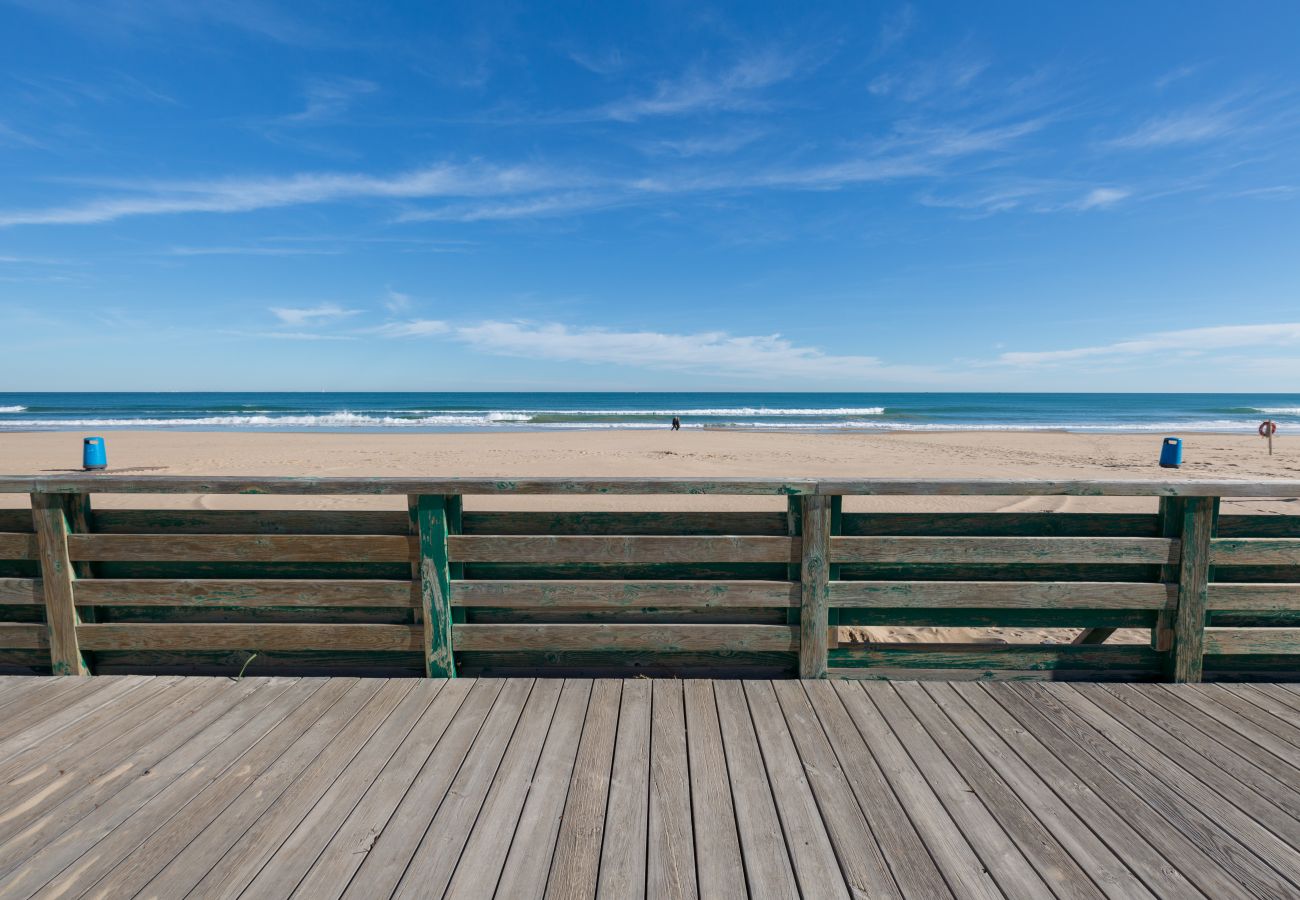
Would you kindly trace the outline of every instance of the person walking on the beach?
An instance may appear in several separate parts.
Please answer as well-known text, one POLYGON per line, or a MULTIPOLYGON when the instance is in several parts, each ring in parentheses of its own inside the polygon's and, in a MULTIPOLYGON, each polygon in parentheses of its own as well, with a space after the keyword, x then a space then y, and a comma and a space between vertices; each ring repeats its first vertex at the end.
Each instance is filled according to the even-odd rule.
POLYGON ((671 430, 680 430, 681 426, 681 419, 677 416, 673 416, 671 424, 671 430))

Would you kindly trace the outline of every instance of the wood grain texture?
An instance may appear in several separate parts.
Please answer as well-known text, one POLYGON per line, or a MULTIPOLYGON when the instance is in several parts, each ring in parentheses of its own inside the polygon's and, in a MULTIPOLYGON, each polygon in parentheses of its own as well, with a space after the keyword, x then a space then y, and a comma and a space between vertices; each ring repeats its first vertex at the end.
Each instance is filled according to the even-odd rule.
POLYGON ((771 625, 634 625, 555 624, 551 625, 487 625, 465 624, 456 626, 456 644, 460 651, 555 651, 578 650, 590 651, 617 650, 665 652, 698 651, 734 652, 753 651, 773 651, 794 652, 798 642, 797 630, 789 626, 771 625))
POLYGON ((465 513, 463 533, 489 535, 779 535, 785 534, 784 517, 778 513, 710 511, 704 512, 680 512, 672 511, 630 512, 580 511, 558 512, 532 511, 484 511, 465 513))
POLYGON ((815 496, 802 498, 801 527, 802 531, 801 580, 801 604, 799 638, 799 672, 801 678, 826 678, 828 641, 830 581, 830 564, 832 557, 832 506, 830 498, 815 496))
POLYGON ((37 560, 39 552, 36 535, 25 533, 0 533, 0 559, 13 560, 37 560))
POLYGON ((1274 538, 1216 538, 1210 541, 1209 556, 1211 565, 1269 565, 1300 566, 1300 539, 1274 538))
POLYGON ((43 585, 40 579, 25 578, 0 578, 0 604, 11 605, 38 605, 44 603, 44 592, 43 585))
POLYGON ((42 624, 20 624, 0 623, 0 647, 8 649, 49 649, 48 628, 42 624))
POLYGON ((1044 564, 1111 564, 1115 563, 1160 564, 1177 558, 1177 542, 1159 538, 1051 538, 1029 537, 1003 538, 964 537, 833 537, 830 541, 830 561, 842 563, 1044 564))
POLYGON ((654 680, 652 693, 651 746, 647 841, 647 896, 652 897, 696 898, 700 896, 697 879, 692 806, 682 682, 675 680, 654 680))
MULTIPOLYGON (((934 643, 902 643, 843 647, 829 653, 831 668, 839 670, 885 668, 894 675, 912 668, 938 671, 952 669, 949 677, 957 679, 968 676, 966 670, 988 674, 1002 670, 1072 672, 1074 677, 1112 677, 1116 675, 1158 674, 1161 656, 1148 647, 1140 645, 989 645, 934 643)), ((861 677, 869 671, 853 676, 861 677)))
POLYGON ((764 581, 640 581, 556 580, 517 581, 511 580, 473 580, 452 583, 452 602, 456 607, 596 609, 615 608, 709 609, 756 608, 787 608, 799 605, 799 586, 791 583, 764 581))
POLYGON ((1213 582, 1207 588, 1207 610, 1291 611, 1300 610, 1300 583, 1235 583, 1213 582))
POLYGON ((744 880, 735 876, 743 871, 737 820, 713 684, 707 680, 689 680, 683 686, 685 715, 684 728, 688 745, 691 819, 700 895, 707 898, 746 900, 744 880))
POLYGON ((605 820, 611 781, 611 769, 619 720, 622 682, 604 678, 593 685, 581 732, 575 760, 547 878, 537 869, 530 873, 535 880, 543 881, 547 900, 581 900, 595 895, 605 829, 605 820))
POLYGON ((400 512, 383 510, 285 509, 245 510, 134 509, 98 509, 95 514, 95 532, 100 533, 125 534, 261 534, 316 535, 348 534, 363 535, 403 535, 407 533, 405 516, 400 512))
POLYGON ((697 563, 720 562, 747 563, 788 563, 799 558, 798 541, 776 536, 645 536, 633 537, 575 536, 508 536, 462 535, 449 538, 451 559, 461 562, 540 563, 581 563, 611 565, 647 563, 697 563))
POLYGON ((974 513, 945 512, 941 514, 929 512, 897 513, 844 513, 842 523, 842 533, 847 536, 959 536, 1160 537, 1155 520, 1150 514, 1132 513, 1092 513, 1016 512, 974 513))
POLYGON ((1178 587, 1178 605, 1174 620, 1173 645, 1170 652, 1171 675, 1175 682, 1196 682, 1201 680, 1203 668, 1203 649, 1209 574, 1209 555, 1214 515, 1214 504, 1211 498, 1195 498, 1187 501, 1183 511, 1178 587))
POLYGON ((453 627, 450 592, 451 580, 448 543, 450 532, 448 497, 422 495, 408 499, 417 549, 413 557, 413 574, 419 582, 417 588, 422 621, 427 674, 432 677, 455 677, 456 672, 453 648, 453 627))
POLYGON ((408 562, 411 556, 413 541, 407 537, 384 535, 370 536, 348 535, 258 535, 177 534, 157 535, 77 534, 69 536, 69 550, 73 560, 102 561, 164 561, 379 562, 408 562))
POLYGON ((602 494, 748 494, 787 496, 814 492, 817 484, 813 480, 733 477, 684 479, 667 477, 585 478, 549 477, 519 478, 463 477, 455 478, 316 476, 205 476, 197 475, 129 476, 107 473, 99 475, 33 476, 0 476, 0 493, 106 493, 323 495, 328 494, 380 495, 519 494, 597 495, 602 494))
POLYGON ((85 624, 77 627, 77 636, 82 645, 89 650, 308 650, 333 650, 404 651, 419 650, 422 645, 422 628, 401 625, 279 624, 254 625, 225 624, 85 624))
POLYGON ((77 603, 104 606, 206 606, 260 608, 267 607, 412 607, 411 582, 397 580, 321 579, 95 579, 79 583, 77 587, 77 603))
MULTIPOLYGON (((1208 654, 1300 654, 1300 628, 1207 628, 1204 635, 1204 652, 1208 654)), ((1296 666, 1300 669, 1300 659, 1296 666)))
POLYGON ((41 493, 326 494, 391 495, 426 494, 742 494, 786 496, 816 493, 830 495, 954 495, 1067 496, 1300 497, 1300 480, 1160 479, 1104 480, 963 479, 953 478, 790 479, 733 477, 719 478, 578 478, 556 477, 512 478, 468 477, 461 478, 277 476, 213 476, 191 475, 135 476, 110 474, 90 475, 78 474, 50 476, 0 476, 0 493, 41 493))
POLYGON ((1130 609, 1153 610, 1172 608, 1176 605, 1176 590, 1170 585, 1136 582, 932 581, 843 581, 830 584, 830 603, 832 607, 851 608, 988 609, 1130 609))
POLYGON ((88 675, 91 671, 79 647, 77 629, 80 621, 75 607, 74 594, 75 573, 69 550, 69 526, 64 498, 56 495, 33 494, 31 498, 33 522, 39 544, 39 553, 52 672, 56 675, 88 675))

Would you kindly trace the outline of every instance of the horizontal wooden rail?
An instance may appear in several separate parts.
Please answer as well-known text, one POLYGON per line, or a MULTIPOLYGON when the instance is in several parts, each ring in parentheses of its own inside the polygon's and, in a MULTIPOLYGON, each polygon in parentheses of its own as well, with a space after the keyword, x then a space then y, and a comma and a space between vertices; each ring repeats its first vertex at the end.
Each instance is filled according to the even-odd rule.
POLYGON ((347 562, 408 562, 415 549, 412 538, 399 536, 321 535, 157 535, 73 534, 67 541, 72 560, 99 561, 134 561, 347 562))
POLYGON ((100 606, 214 606, 256 608, 269 607, 391 607, 410 608, 414 606, 411 582, 402 580, 212 579, 87 579, 77 585, 77 604, 100 606))
POLYGON ((1164 564, 1178 560, 1179 545, 1177 541, 1162 538, 928 537, 831 537, 830 542, 830 561, 834 563, 928 563, 951 564, 1111 564, 1117 563, 1164 564))
POLYGON ((564 477, 508 478, 494 477, 426 478, 417 477, 209 476, 185 475, 135 476, 106 473, 98 475, 34 476, 0 476, 0 493, 300 494, 409 495, 612 494, 739 494, 779 496, 822 495, 1150 496, 1155 497, 1300 497, 1300 480, 1201 480, 1197 479, 1071 480, 912 478, 825 479, 811 478, 568 478, 564 477))
POLYGON ((830 600, 832 607, 851 608, 999 609, 1090 609, 1155 610, 1173 608, 1176 602, 1175 586, 1154 583, 1046 582, 1014 581, 997 582, 887 581, 843 581, 830 584, 830 600))
POLYGON ((764 625, 635 625, 627 624, 483 625, 468 624, 457 626, 455 640, 458 651, 547 651, 580 650, 589 651, 636 650, 660 652, 701 651, 729 652, 750 651, 797 652, 799 644, 798 628, 788 626, 764 625))
POLYGON ((33 534, 15 533, 0 533, 0 559, 35 560, 38 556, 37 537, 33 534))
POLYGON ((1262 583, 1258 584, 1212 583, 1208 587, 1207 608, 1211 610, 1300 611, 1300 583, 1262 583))
POLYGON ((160 671, 238 666, 254 655, 272 672, 372 669, 434 675, 697 673, 742 677, 1151 678, 1294 677, 1300 665, 1300 516, 1220 516, 1220 497, 1300 497, 1300 481, 1063 481, 928 479, 603 479, 131 477, 110 475, 0 479, 0 489, 29 491, 31 510, 0 510, 0 665, 71 674, 125 670, 137 662, 160 671), (843 495, 1158 496, 1160 509, 1145 513, 844 512, 843 495), (91 493, 406 494, 406 510, 91 509, 91 493), (607 494, 743 494, 776 498, 768 511, 463 510, 466 494, 607 494), (1065 628, 1059 645, 849 643, 846 627, 1065 628), (1151 646, 1104 642, 1118 628, 1150 628, 1151 646))
POLYGON ((7 648, 24 649, 45 649, 49 648, 48 629, 44 624, 14 624, 2 623, 0 627, 0 646, 7 648))
POLYGON ((127 650, 246 650, 251 652, 315 650, 360 651, 421 651, 423 628, 401 625, 298 624, 151 624, 83 624, 76 627, 81 648, 92 651, 127 650))
POLYGON ((1271 654, 1287 651, 1294 652, 1295 647, 1300 647, 1300 628, 1207 628, 1205 634, 1205 654, 1271 654))
POLYGON ((44 600, 43 584, 40 579, 26 578, 0 578, 0 604, 33 605, 43 604, 44 600))
POLYGON ((457 562, 628 564, 734 562, 763 563, 791 563, 799 560, 799 542, 790 538, 770 536, 644 536, 638 537, 453 535, 448 538, 450 559, 457 562))
POLYGON ((800 587, 790 582, 740 581, 581 581, 555 580, 543 581, 485 580, 454 582, 452 589, 452 605, 464 607, 524 608, 555 607, 571 609, 630 608, 650 607, 680 609, 781 608, 799 607, 800 587))
POLYGON ((1300 539, 1244 538, 1217 538, 1210 541, 1210 565, 1273 565, 1296 566, 1300 565, 1300 539))

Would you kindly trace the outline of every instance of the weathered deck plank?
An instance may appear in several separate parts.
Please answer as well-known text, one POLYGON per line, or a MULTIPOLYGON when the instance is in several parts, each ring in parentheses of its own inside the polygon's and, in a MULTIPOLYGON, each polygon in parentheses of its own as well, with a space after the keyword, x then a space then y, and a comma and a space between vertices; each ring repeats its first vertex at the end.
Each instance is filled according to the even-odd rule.
POLYGON ((105 676, 98 679, 0 679, 10 757, 0 758, 0 895, 7 897, 565 897, 802 897, 865 896, 1250 897, 1300 894, 1300 767, 1294 686, 929 684, 804 681, 198 679, 105 676))

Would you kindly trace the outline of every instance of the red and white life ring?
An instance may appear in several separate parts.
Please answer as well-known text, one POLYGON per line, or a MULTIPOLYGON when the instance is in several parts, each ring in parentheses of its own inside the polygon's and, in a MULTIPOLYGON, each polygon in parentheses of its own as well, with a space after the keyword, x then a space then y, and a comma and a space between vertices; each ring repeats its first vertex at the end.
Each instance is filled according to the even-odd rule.
POLYGON ((1277 429, 1277 425, 1272 420, 1265 420, 1258 428, 1258 432, 1260 436, 1269 437, 1276 433, 1277 429))

